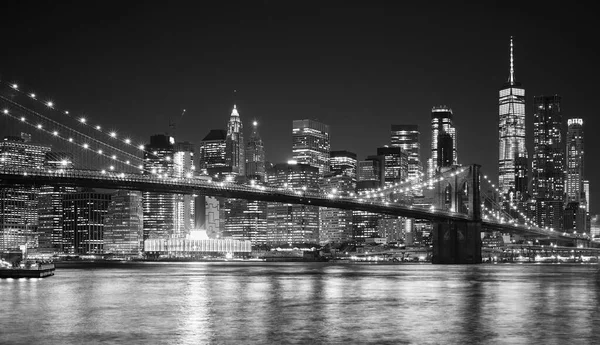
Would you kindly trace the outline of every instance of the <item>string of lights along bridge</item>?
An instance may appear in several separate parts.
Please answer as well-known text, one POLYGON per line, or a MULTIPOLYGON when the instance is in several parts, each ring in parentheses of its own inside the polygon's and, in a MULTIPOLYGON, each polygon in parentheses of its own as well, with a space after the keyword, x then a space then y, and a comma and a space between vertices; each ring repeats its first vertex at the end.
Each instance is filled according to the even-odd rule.
MULTIPOLYGON (((479 232, 493 232, 538 239, 551 238, 587 246, 591 243, 589 235, 582 231, 565 231, 533 218, 523 204, 522 181, 513 182, 501 173, 502 187, 482 174, 478 165, 465 166, 457 163, 456 132, 452 110, 445 105, 432 108, 432 132, 435 138, 426 178, 420 160, 419 129, 413 125, 392 125, 391 144, 377 149, 377 154, 360 161, 349 151, 330 151, 329 126, 313 120, 298 120, 293 123, 293 161, 266 167, 264 147, 255 121, 249 140, 244 140, 243 125, 239 111, 234 104, 226 130, 213 130, 203 139, 195 161, 193 144, 176 142, 169 134, 152 136, 149 144, 120 129, 100 123, 85 115, 76 115, 56 103, 16 83, 0 81, 3 88, 0 97, 1 112, 10 134, 20 134, 22 142, 29 143, 33 134, 37 141, 49 145, 40 151, 64 153, 58 160, 54 154, 54 164, 19 164, 17 154, 6 147, 0 157, 0 177, 4 187, 37 188, 44 186, 142 191, 144 241, 187 236, 195 229, 203 229, 212 236, 251 241, 253 245, 284 243, 333 243, 350 239, 356 243, 377 235, 398 240, 407 240, 406 234, 417 228, 431 232, 434 255, 441 263, 474 263, 481 259, 479 232), (218 229, 212 228, 210 216, 216 211, 225 215, 218 229), (269 226, 279 237, 270 239, 269 226), (390 232, 399 223, 403 231, 390 232), (459 248, 458 255, 447 248, 459 248)), ((520 93, 515 82, 511 40, 511 72, 508 86, 516 90, 501 93, 501 114, 522 111, 510 102, 520 102, 520 93)), ((523 162, 506 160, 503 164, 516 171, 523 162)), ((17 236, 3 229, 2 237, 17 236)), ((570 121, 570 125, 582 125, 581 121, 570 121)), ((521 138, 502 138, 507 142, 521 138)), ((71 245, 70 251, 82 252, 71 245)))

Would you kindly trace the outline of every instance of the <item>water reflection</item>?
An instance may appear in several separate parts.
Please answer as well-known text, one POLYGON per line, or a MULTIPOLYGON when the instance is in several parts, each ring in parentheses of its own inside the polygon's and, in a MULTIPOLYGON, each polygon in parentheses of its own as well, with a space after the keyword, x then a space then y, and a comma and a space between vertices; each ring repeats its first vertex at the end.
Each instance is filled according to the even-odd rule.
POLYGON ((228 263, 158 264, 138 263, 93 269, 59 269, 54 277, 41 280, 0 280, 0 296, 2 333, 0 341, 12 344, 78 344, 82 342, 142 344, 149 343, 179 344, 236 343, 274 344, 289 343, 355 343, 359 344, 404 343, 432 344, 447 343, 542 343, 546 344, 583 343, 600 343, 600 291, 600 281, 593 265, 489 265, 467 266, 402 265, 398 266, 264 263, 260 264, 228 263))

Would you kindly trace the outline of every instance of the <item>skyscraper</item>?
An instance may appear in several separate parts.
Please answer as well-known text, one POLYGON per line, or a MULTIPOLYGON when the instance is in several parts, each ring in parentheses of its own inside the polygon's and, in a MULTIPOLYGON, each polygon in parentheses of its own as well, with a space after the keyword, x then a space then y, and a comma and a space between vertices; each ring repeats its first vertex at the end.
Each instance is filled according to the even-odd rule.
MULTIPOLYGON (((176 195, 169 193, 143 192, 143 211, 144 239, 149 238, 167 238, 172 235, 175 227, 175 205, 176 195)), ((166 135, 152 135, 144 153, 144 173, 160 176, 174 176, 174 138, 166 135)))
MULTIPOLYGON (((189 194, 177 194, 174 196, 175 200, 174 231, 173 236, 183 238, 188 235, 195 225, 195 214, 194 197, 189 194)), ((195 172, 194 159, 194 151, 193 144, 188 142, 176 142, 174 145, 174 177, 181 178, 192 178, 195 172)))
POLYGON ((384 165, 384 185, 389 186, 407 179, 409 166, 407 153, 400 147, 381 147, 377 149, 377 155, 383 157, 384 165))
POLYGON ((301 164, 306 164, 319 168, 319 174, 322 176, 329 171, 330 141, 330 133, 328 125, 309 119, 303 120, 293 120, 292 136, 293 144, 292 148, 293 152, 293 159, 301 164))
MULTIPOLYGON (((18 247, 29 242, 34 242, 38 225, 38 213, 37 198, 40 188, 22 185, 13 185, 0 188, 0 250, 18 247)), ((26 168, 38 168, 44 166, 47 154, 50 150, 49 146, 41 145, 27 142, 21 137, 6 137, 0 143, 0 167, 26 168)), ((50 239, 51 234, 42 238, 50 239)))
POLYGON ((93 190, 64 194, 63 205, 63 249, 66 253, 75 254, 103 254, 103 241, 105 219, 111 195, 110 193, 97 192, 93 190))
POLYGON ((525 90, 521 87, 521 83, 517 82, 514 75, 513 42, 511 36, 510 47, 510 68, 508 81, 504 85, 499 92, 499 189, 501 194, 508 194, 511 189, 516 189, 516 161, 519 159, 527 159, 526 141, 525 116, 525 90))
POLYGON ((200 144, 200 151, 199 164, 201 173, 209 175, 215 178, 220 178, 221 175, 231 172, 231 167, 228 165, 226 156, 227 140, 227 133, 225 130, 213 129, 203 138, 200 144))
POLYGON ((584 173, 584 139, 583 120, 580 118, 571 118, 567 120, 568 125, 566 143, 566 179, 565 190, 567 198, 567 202, 577 202, 581 204, 585 203, 586 200, 586 196, 583 189, 584 173))
POLYGON ((534 152, 532 170, 532 195, 536 202, 537 221, 539 226, 546 226, 558 229, 562 228, 562 211, 564 203, 564 175, 565 147, 563 139, 561 103, 561 96, 556 95, 552 96, 534 96, 534 152))
POLYGON ((257 179, 261 181, 265 181, 266 174, 265 161, 265 151, 263 142, 258 132, 258 122, 254 120, 253 125, 253 130, 248 142, 246 146, 246 176, 249 178, 253 178, 257 179))
MULTIPOLYGON (((286 244, 319 243, 319 208, 315 206, 277 203, 269 203, 267 206, 267 241, 271 244, 286 244)), ((280 188, 291 188, 295 190, 303 190, 314 193, 319 191, 319 168, 304 164, 298 164, 294 162, 289 163, 275 164, 273 168, 268 172, 268 182, 271 187, 280 188)))
POLYGON ((416 183, 421 182, 421 176, 423 172, 423 168, 420 157, 420 134, 418 125, 391 125, 391 147, 400 147, 408 154, 408 178, 416 183))
POLYGON ((355 153, 347 151, 330 151, 330 157, 329 164, 331 173, 335 173, 337 175, 341 174, 350 177, 353 181, 355 185, 357 176, 357 156, 355 153))
POLYGON ((104 240, 104 253, 109 253, 121 255, 139 255, 143 249, 143 217, 142 194, 138 191, 119 190, 112 195, 106 215, 103 240, 104 240))
POLYGON ((434 176, 438 167, 439 152, 438 143, 440 137, 443 133, 447 133, 452 139, 452 161, 450 165, 458 164, 457 153, 456 129, 453 122, 453 114, 452 109, 444 105, 440 106, 433 106, 431 113, 431 128, 432 132, 431 151, 431 158, 429 159, 428 176, 430 178, 434 176))
POLYGON ((227 127, 226 156, 227 163, 231 168, 231 172, 239 176, 245 176, 245 148, 243 134, 243 126, 236 105, 234 104, 227 127))

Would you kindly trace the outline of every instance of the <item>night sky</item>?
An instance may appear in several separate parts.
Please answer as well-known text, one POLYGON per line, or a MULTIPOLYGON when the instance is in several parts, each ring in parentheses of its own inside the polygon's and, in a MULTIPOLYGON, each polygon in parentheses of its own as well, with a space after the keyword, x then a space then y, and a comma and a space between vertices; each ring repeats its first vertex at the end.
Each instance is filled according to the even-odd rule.
POLYGON ((181 7, 164 1, 162 6, 103 2, 91 5, 84 1, 67 4, 3 1, 1 15, 2 44, 0 58, 0 78, 23 86, 73 113, 85 114, 94 121, 145 142, 151 134, 168 132, 169 117, 178 118, 185 107, 186 115, 179 120, 176 138, 197 143, 212 129, 225 127, 235 98, 248 137, 252 120, 258 119, 269 162, 282 162, 291 158, 291 120, 309 118, 330 124, 332 149, 355 151, 361 159, 376 152, 376 148, 389 143, 390 124, 419 124, 422 134, 422 160, 429 158, 431 106, 444 104, 453 108, 458 135, 459 163, 482 163, 484 172, 497 177, 498 141, 498 90, 509 77, 509 36, 515 36, 515 74, 527 92, 527 131, 532 135, 532 96, 558 94, 563 97, 563 117, 583 117, 586 131, 586 175, 591 181, 592 211, 600 211, 600 163, 597 159, 600 139, 592 129, 600 127, 597 102, 600 96, 596 17, 591 9, 569 3, 551 2, 527 3, 512 1, 456 7, 454 2, 401 6, 401 2, 325 2, 290 1, 282 2, 205 2, 211 7, 181 7))

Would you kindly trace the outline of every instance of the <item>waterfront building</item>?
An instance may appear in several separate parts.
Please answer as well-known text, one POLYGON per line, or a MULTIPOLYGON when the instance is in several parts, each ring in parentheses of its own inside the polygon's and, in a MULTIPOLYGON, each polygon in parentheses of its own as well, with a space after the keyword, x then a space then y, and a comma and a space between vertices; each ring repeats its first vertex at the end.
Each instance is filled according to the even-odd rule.
POLYGON ((203 138, 200 144, 199 166, 201 174, 208 175, 219 180, 223 174, 231 173, 231 168, 228 164, 226 156, 227 138, 227 131, 218 129, 213 129, 203 138))
MULTIPOLYGON (((317 206, 276 203, 269 203, 267 206, 267 242, 272 245, 285 244, 317 244, 319 241, 319 211, 317 206)), ((306 164, 301 164, 293 161, 287 163, 275 164, 272 169, 268 172, 268 184, 272 187, 277 188, 290 189, 300 193, 307 192, 318 193, 319 189, 320 172, 319 168, 306 164)))
POLYGON ((421 177, 423 172, 423 168, 420 156, 420 133, 418 125, 391 125, 391 147, 399 147, 408 154, 408 179, 417 183, 421 182, 421 177))
POLYGON ((227 127, 226 150, 226 158, 227 164, 231 169, 232 173, 238 176, 245 176, 245 148, 243 134, 243 125, 238 111, 235 104, 234 104, 227 127))
POLYGON ((555 95, 553 96, 540 96, 534 97, 534 151, 532 169, 532 196, 536 201, 537 222, 539 226, 562 229, 562 213, 564 206, 564 200, 565 144, 563 138, 561 100, 561 96, 555 95))
MULTIPOLYGON (((366 238, 373 237, 378 237, 378 222, 381 217, 380 214, 359 210, 352 210, 352 241, 355 243, 364 243, 366 238)), ((356 189, 357 193, 363 192, 379 188, 381 185, 379 180, 359 180, 356 189)))
MULTIPOLYGON (((145 191, 143 194, 143 216, 144 238, 167 238, 174 234, 175 227, 176 205, 177 195, 170 193, 162 193, 145 191)), ((175 142, 173 137, 158 134, 151 136, 150 143, 145 146, 144 157, 144 174, 151 174, 157 176, 174 176, 175 172, 174 155, 174 146, 175 142)))
MULTIPOLYGON (((350 242, 352 239, 352 220, 353 214, 351 210, 344 210, 335 208, 319 207, 319 234, 320 244, 337 244, 350 242)), ((356 182, 350 174, 346 174, 346 169, 338 169, 324 176, 321 185, 321 191, 331 195, 332 197, 353 195, 355 190, 356 182)))
POLYGON ((452 161, 448 165, 454 165, 458 164, 457 153, 456 129, 453 122, 453 114, 452 109, 444 105, 432 107, 431 114, 431 130, 432 134, 431 149, 431 158, 429 159, 428 170, 428 177, 431 178, 437 173, 439 155, 440 155, 438 143, 440 137, 443 133, 447 133, 452 139, 452 161))
POLYGON ((92 190, 65 194, 63 200, 63 249, 65 253, 72 254, 104 254, 104 225, 107 212, 111 197, 111 193, 99 192, 92 190))
MULTIPOLYGON (((38 216, 37 197, 41 188, 21 185, 0 188, 0 250, 19 248, 20 245, 27 244, 29 248, 38 246, 38 216)), ((20 137, 5 137, 0 143, 0 167, 25 168, 39 168, 45 166, 46 154, 51 151, 49 146, 32 143, 20 137)), ((42 237, 46 246, 50 236, 42 237)))
POLYGON ((265 156, 265 151, 264 144, 258 132, 258 121, 253 121, 253 130, 248 142, 246 145, 246 176, 250 179, 254 179, 260 182, 264 182, 266 179, 265 156))
POLYGON ((330 133, 329 126, 320 122, 308 119, 302 120, 293 120, 292 143, 293 159, 300 164, 306 164, 318 168, 321 177, 329 171, 330 143, 330 133))
POLYGON ((499 91, 499 190, 502 195, 507 195, 512 191, 516 190, 517 186, 515 174, 518 165, 517 160, 527 159, 526 139, 525 100, 525 90, 521 87, 521 83, 516 81, 514 72, 513 41, 511 36, 510 47, 510 68, 508 80, 499 91))
MULTIPOLYGON (((178 237, 182 237, 189 233, 195 226, 195 199, 193 195, 187 194, 174 194, 175 201, 174 210, 174 231, 173 236, 178 237)), ((188 142, 176 142, 174 146, 174 177, 181 178, 192 178, 195 176, 194 153, 193 144, 188 142)))
POLYGON ((104 242, 104 253, 108 253, 125 256, 139 255, 143 249, 143 212, 142 193, 138 191, 119 190, 112 194, 105 220, 105 225, 103 237, 104 242))

